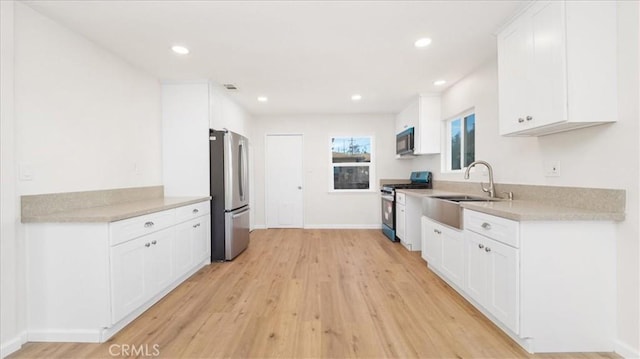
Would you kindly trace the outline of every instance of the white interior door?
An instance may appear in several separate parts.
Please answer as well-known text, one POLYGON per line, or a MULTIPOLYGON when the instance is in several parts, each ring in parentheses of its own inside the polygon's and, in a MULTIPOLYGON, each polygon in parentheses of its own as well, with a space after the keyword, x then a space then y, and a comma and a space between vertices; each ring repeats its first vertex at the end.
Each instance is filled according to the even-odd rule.
POLYGON ((303 148, 302 135, 266 135, 266 142, 266 217, 266 228, 303 228, 303 175, 302 156, 303 148))

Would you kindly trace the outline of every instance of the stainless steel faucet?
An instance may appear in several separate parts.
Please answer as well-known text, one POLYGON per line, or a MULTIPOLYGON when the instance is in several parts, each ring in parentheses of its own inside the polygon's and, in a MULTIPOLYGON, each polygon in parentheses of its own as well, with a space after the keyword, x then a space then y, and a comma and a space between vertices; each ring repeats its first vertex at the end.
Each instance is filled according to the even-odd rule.
POLYGON ((464 179, 469 179, 469 175, 470 169, 478 164, 481 164, 486 166, 488 170, 489 180, 489 188, 485 188, 483 183, 481 182, 482 191, 488 193, 491 198, 495 198, 495 190, 493 178, 493 171, 491 165, 485 161, 479 160, 471 163, 467 168, 464 175, 464 179))

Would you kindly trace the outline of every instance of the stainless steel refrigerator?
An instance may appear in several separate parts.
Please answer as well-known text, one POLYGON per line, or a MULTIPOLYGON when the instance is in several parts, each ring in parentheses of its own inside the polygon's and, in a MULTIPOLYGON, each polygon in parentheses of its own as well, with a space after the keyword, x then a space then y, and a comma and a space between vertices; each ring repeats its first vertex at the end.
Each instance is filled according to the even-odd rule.
POLYGON ((212 225, 211 246, 211 261, 231 260, 247 248, 249 243, 250 219, 249 203, 248 152, 248 138, 230 131, 222 131, 210 130, 210 193, 212 197, 211 206, 211 221, 212 225))

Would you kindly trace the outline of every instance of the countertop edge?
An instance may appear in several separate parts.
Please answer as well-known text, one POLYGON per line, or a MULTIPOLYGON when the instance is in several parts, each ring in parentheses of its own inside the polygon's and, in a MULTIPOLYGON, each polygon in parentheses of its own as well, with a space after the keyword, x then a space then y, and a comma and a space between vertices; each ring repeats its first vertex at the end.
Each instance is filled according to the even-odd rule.
MULTIPOLYGON (((518 221, 551 221, 555 222, 564 221, 614 221, 619 222, 625 219, 625 213, 597 212, 577 212, 559 214, 557 213, 524 213, 510 212, 505 210, 483 207, 470 203, 468 204, 462 204, 461 207, 467 209, 508 219, 518 221)), ((566 209, 571 209, 567 207, 563 207, 566 209)))
MULTIPOLYGON (((552 205, 544 205, 548 207, 548 213, 545 213, 540 210, 522 213, 526 211, 511 211, 501 208, 493 208, 485 206, 476 202, 470 202, 466 203, 462 203, 460 207, 479 212, 517 221, 613 221, 617 222, 624 221, 626 216, 624 212, 602 212, 569 207, 563 207, 552 205)), ((409 196, 423 198, 440 195, 461 194, 467 194, 463 193, 442 190, 426 190, 400 189, 396 192, 403 193, 409 196), (429 191, 429 193, 424 192, 429 191)), ((524 209, 528 206, 535 207, 542 204, 532 201, 517 201, 524 209)), ((497 202, 509 202, 506 199, 497 202)))
POLYGON ((166 197, 123 203, 115 205, 88 208, 62 212, 53 213, 40 216, 23 216, 20 222, 25 223, 109 223, 144 215, 185 206, 206 201, 210 201, 213 197, 207 196, 202 197, 166 197), (82 214, 83 211, 102 211, 107 212, 123 206, 137 206, 140 208, 132 209, 123 209, 120 213, 112 214, 96 214, 92 215, 82 214))

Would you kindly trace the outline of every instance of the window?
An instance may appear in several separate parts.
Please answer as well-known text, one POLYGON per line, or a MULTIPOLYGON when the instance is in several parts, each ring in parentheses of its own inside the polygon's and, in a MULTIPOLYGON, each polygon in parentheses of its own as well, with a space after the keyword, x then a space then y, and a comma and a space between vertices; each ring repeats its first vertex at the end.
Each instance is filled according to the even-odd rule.
POLYGON ((462 115, 446 121, 446 156, 443 156, 443 169, 446 171, 453 171, 460 170, 466 167, 475 160, 475 114, 472 112, 467 112, 462 115))
POLYGON ((331 191, 349 191, 370 190, 373 177, 373 137, 369 136, 352 137, 350 136, 335 136, 330 138, 331 156, 331 172, 332 174, 330 187, 331 191))

